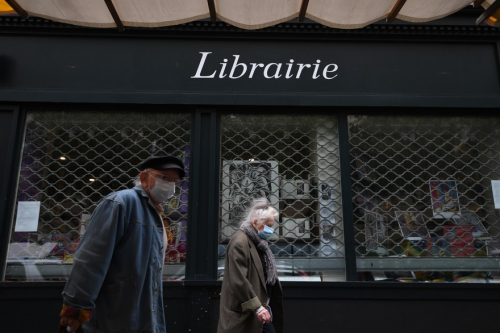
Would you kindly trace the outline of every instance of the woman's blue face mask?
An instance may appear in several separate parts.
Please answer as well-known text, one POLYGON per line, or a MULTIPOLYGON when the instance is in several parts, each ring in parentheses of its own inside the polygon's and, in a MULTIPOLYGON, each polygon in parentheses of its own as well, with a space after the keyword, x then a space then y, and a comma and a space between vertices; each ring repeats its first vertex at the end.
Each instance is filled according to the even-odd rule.
POLYGON ((263 230, 259 230, 258 232, 258 236, 262 239, 267 240, 273 235, 274 231, 274 229, 266 225, 265 225, 263 230))

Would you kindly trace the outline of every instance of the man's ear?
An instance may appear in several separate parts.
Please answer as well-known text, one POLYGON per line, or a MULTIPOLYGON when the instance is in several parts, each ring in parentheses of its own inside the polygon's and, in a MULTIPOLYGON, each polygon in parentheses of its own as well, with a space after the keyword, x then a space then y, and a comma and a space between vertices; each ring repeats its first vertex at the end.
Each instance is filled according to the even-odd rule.
POLYGON ((142 171, 139 175, 139 179, 141 183, 142 186, 145 187, 146 187, 147 183, 147 179, 148 175, 146 171, 142 171))

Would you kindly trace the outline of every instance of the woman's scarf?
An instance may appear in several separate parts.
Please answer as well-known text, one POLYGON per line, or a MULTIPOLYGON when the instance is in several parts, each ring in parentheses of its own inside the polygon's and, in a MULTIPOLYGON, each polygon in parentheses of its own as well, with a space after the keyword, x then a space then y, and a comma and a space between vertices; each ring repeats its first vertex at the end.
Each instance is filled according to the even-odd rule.
POLYGON ((266 284, 274 285, 277 279, 277 269, 275 259, 273 254, 269 247, 268 241, 260 238, 255 230, 252 225, 241 225, 240 229, 246 234, 255 245, 259 253, 263 254, 266 267, 263 268, 266 270, 267 279, 266 284))

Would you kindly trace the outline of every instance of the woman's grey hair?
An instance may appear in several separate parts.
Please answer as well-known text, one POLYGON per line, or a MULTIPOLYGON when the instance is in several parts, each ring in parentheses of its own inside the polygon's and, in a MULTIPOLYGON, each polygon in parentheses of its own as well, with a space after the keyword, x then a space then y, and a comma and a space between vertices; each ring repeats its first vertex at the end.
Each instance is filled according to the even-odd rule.
POLYGON ((259 226, 265 224, 271 217, 275 217, 276 220, 279 213, 274 207, 270 206, 269 201, 264 197, 258 198, 253 199, 252 205, 248 209, 245 217, 241 223, 241 225, 245 225, 250 226, 255 218, 257 218, 257 225, 259 226))
POLYGON ((137 177, 133 180, 134 186, 136 186, 141 185, 140 176, 141 175, 137 175, 137 177))

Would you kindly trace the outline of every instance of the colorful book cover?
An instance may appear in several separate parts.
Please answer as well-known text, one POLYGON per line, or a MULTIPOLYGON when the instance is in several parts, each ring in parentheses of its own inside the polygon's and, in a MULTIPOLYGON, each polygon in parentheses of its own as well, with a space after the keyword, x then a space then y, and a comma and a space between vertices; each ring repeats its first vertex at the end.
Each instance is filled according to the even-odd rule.
POLYGON ((407 239, 416 239, 429 238, 430 236, 429 231, 426 226, 423 216, 420 212, 413 211, 400 212, 396 212, 396 217, 403 237, 407 239))
POLYGON ((431 199, 432 204, 433 214, 435 218, 450 218, 458 214, 459 214, 460 209, 457 186, 457 182, 454 180, 429 180, 430 187, 431 199))

